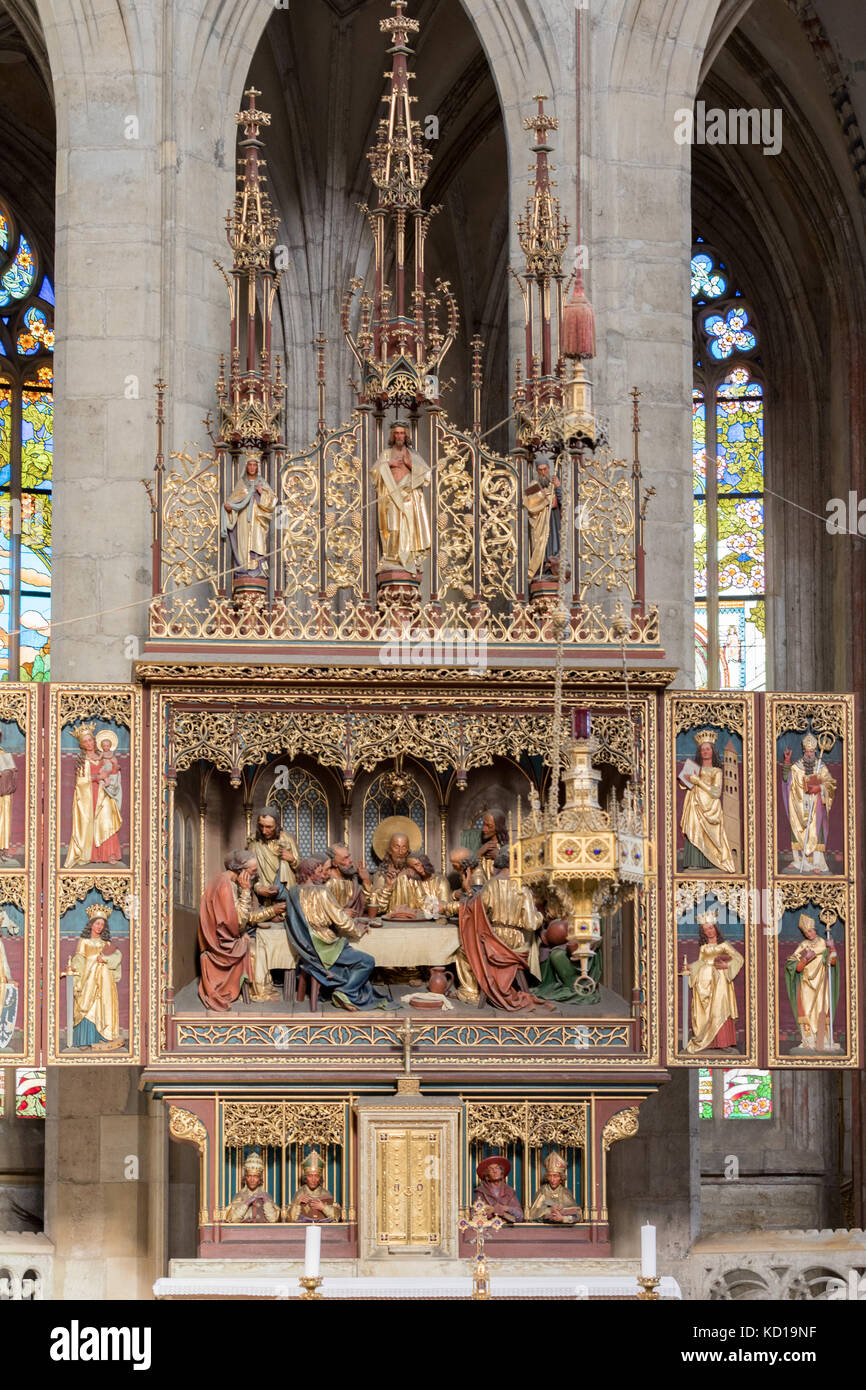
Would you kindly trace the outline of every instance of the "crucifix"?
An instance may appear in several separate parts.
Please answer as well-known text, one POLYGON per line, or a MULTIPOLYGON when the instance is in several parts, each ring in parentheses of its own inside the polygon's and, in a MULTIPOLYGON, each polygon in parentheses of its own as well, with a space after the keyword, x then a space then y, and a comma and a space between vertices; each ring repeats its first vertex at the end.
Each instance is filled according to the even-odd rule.
POLYGON ((420 1084, 417 1077, 412 1075, 411 1066, 411 1054, 413 1045, 416 1040, 413 1036, 413 1032, 411 1019, 407 1017, 404 1021, 401 1031, 404 1071, 397 1079, 397 1094, 420 1094, 420 1084))
POLYGON ((472 1210, 474 1214, 472 1218, 465 1217, 460 1219, 458 1226, 476 1246, 476 1251, 473 1275, 473 1300, 490 1300, 489 1278, 484 1249, 485 1231, 500 1230, 504 1223, 499 1215, 488 1215, 490 1208, 480 1199, 473 1204, 472 1210))

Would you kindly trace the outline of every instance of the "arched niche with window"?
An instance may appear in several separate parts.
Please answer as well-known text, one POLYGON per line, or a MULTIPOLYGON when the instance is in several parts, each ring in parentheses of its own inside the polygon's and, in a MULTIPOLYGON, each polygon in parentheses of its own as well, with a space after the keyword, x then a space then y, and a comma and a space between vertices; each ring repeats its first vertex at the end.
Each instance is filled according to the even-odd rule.
MULTIPOLYGON (((279 807, 281 819, 280 828, 292 836, 297 844, 301 857, 326 851, 331 835, 328 798, 324 787, 317 777, 305 769, 294 767, 287 770, 279 769, 267 794, 266 805, 279 807)), ((255 816, 250 832, 255 834, 255 816)))
POLYGON ((756 315, 734 284, 726 259, 700 239, 693 249, 691 268, 695 362, 693 401, 693 474, 695 553, 695 684, 710 689, 762 690, 767 686, 766 544, 764 518, 764 446, 765 392, 756 315))
POLYGON ((35 240, 21 227, 10 205, 0 196, 0 678, 16 680, 48 680, 50 667, 49 647, 51 594, 51 520, 53 460, 53 409, 54 291, 35 240))

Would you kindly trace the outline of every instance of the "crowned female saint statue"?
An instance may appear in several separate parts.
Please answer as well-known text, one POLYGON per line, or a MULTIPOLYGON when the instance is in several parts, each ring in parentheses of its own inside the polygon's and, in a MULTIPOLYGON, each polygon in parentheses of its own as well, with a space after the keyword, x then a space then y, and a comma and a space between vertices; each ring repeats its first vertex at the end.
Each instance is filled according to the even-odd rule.
POLYGON ((125 1045, 121 1034, 118 990, 122 969, 122 957, 119 949, 110 947, 111 935, 108 922, 112 910, 99 905, 92 905, 86 909, 88 924, 82 932, 67 972, 73 976, 73 1047, 97 1050, 115 1050, 125 1045))
POLYGON ((719 928, 717 910, 699 913, 699 957, 688 966, 688 986, 691 991, 691 1022, 692 1032, 685 1049, 691 1054, 737 1047, 736 1024, 738 1012, 733 982, 745 963, 743 955, 735 946, 725 940, 719 928))
POLYGON ((721 761, 715 747, 718 736, 717 730, 707 729, 695 733, 694 737, 700 763, 688 759, 680 772, 680 783, 687 788, 681 815, 681 827, 684 838, 684 868, 715 869, 735 874, 737 866, 725 826, 722 800, 723 794, 723 771, 721 761))
POLYGON ((409 432, 406 426, 398 422, 391 427, 388 444, 375 461, 371 474, 378 501, 378 523, 381 551, 377 574, 389 570, 401 570, 414 578, 419 572, 423 555, 431 549, 431 528, 423 489, 430 479, 430 470, 419 454, 408 446, 409 432))
POLYGON ((231 553, 235 587, 240 579, 242 587, 265 588, 268 574, 269 541, 268 536, 270 521, 276 509, 276 496, 260 474, 260 452, 250 449, 246 455, 245 469, 224 503, 224 513, 221 523, 221 536, 228 542, 231 553))

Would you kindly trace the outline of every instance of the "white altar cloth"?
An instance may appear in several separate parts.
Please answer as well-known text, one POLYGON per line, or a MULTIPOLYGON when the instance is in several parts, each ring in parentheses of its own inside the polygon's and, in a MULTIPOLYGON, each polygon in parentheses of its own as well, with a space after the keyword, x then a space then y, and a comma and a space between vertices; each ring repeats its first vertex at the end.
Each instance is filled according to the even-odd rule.
POLYGON ((419 921, 410 923, 387 923, 380 927, 372 927, 356 945, 358 950, 372 955, 378 967, 389 968, 444 965, 450 961, 459 946, 459 935, 457 927, 446 922, 419 921))
MULTIPOLYGON (((472 1277, 415 1278, 331 1277, 325 1275, 319 1290, 323 1297, 337 1299, 424 1300, 472 1298, 472 1277)), ((635 1277, 623 1276, 593 1276, 582 1279, 576 1271, 573 1278, 490 1276, 491 1298, 580 1300, 596 1298, 634 1298, 640 1290, 635 1277)), ((239 1298, 286 1299, 298 1298, 301 1292, 297 1276, 283 1279, 159 1278, 152 1288, 156 1299, 208 1298, 219 1299, 239 1298)), ((682 1299, 682 1293, 675 1279, 666 1276, 661 1278, 658 1293, 664 1299, 682 1299)))

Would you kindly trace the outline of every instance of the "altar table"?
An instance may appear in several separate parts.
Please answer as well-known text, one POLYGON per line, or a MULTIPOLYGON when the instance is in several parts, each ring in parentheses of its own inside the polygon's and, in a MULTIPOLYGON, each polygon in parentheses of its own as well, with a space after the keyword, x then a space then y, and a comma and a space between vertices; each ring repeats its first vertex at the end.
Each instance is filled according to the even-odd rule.
POLYGON ((424 966, 442 966, 449 962, 459 946, 459 934, 457 926, 444 921, 420 921, 416 922, 384 922, 382 926, 372 927, 356 945, 358 950, 373 956, 378 967, 393 968, 424 966))

